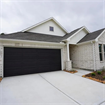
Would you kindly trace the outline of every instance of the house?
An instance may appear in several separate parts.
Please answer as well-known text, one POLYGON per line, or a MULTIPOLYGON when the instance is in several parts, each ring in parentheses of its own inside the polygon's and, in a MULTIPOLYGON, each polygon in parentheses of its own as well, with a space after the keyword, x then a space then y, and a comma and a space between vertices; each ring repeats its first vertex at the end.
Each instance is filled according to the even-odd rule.
POLYGON ((94 32, 91 32, 84 26, 74 30, 69 33, 53 18, 48 19, 19 32, 14 33, 10 34, 0 35, 0 76, 5 77, 19 75, 37 73, 50 71, 65 70, 63 69, 70 70, 73 68, 78 68, 92 70, 97 70, 102 69, 105 65, 105 28, 94 32))

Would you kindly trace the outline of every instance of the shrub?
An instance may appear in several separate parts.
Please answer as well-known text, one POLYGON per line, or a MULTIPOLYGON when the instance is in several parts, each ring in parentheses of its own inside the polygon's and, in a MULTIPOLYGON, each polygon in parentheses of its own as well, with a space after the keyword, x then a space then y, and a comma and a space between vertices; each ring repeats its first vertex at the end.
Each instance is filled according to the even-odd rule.
POLYGON ((99 74, 103 73, 101 71, 97 71, 98 75, 99 74))
POLYGON ((91 73, 92 77, 93 76, 97 75, 95 73, 91 73))
POLYGON ((101 70, 105 72, 105 69, 101 70))
POLYGON ((103 76, 103 79, 105 79, 105 76, 103 76))
POLYGON ((76 70, 72 70, 70 71, 74 71, 76 70))

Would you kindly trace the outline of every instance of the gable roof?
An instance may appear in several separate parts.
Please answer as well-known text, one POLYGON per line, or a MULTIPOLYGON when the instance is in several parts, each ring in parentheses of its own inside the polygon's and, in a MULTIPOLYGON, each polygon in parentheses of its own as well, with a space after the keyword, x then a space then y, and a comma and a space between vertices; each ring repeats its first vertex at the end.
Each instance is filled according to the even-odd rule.
POLYGON ((45 35, 47 34, 38 33, 26 32, 19 32, 10 34, 0 35, 0 38, 7 39, 11 39, 24 40, 38 41, 51 42, 55 42, 59 43, 63 41, 65 39, 66 39, 71 36, 79 30, 80 28, 77 29, 63 36, 47 35, 49 34, 45 35))
POLYGON ((68 40, 77 34, 82 30, 86 30, 88 34, 89 33, 91 32, 84 26, 81 27, 77 29, 76 29, 68 34, 67 33, 67 38, 65 35, 65 39, 62 41, 67 41, 68 40))
POLYGON ((82 28, 81 26, 80 28, 78 28, 65 35, 63 36, 63 40, 67 39, 68 38, 74 34, 82 28))
POLYGON ((95 40, 105 29, 105 28, 103 29, 102 29, 95 31, 91 33, 89 33, 78 42, 78 43, 87 42, 85 41, 95 40))
POLYGON ((50 18, 49 18, 45 20, 34 25, 23 30, 20 32, 24 32, 36 27, 49 21, 52 20, 62 29, 65 33, 68 33, 66 29, 58 22, 52 17, 50 18))

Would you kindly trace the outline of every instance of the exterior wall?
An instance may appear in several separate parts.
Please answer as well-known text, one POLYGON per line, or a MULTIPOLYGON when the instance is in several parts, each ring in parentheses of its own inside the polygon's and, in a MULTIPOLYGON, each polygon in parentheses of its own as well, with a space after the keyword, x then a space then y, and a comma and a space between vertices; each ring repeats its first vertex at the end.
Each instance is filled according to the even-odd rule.
POLYGON ((29 30, 29 32, 41 33, 46 34, 54 35, 59 36, 64 36, 66 33, 53 21, 51 20, 49 21, 34 28, 29 30), (50 26, 54 27, 54 31, 49 31, 49 26, 50 26))
POLYGON ((63 55, 62 53, 63 61, 63 70, 66 69, 66 65, 67 57, 67 46, 65 45, 63 49, 63 55))
POLYGON ((3 73, 3 46, 0 45, 0 77, 2 77, 3 73))
POLYGON ((87 33, 85 30, 80 31, 77 35, 76 35, 71 38, 70 39, 70 44, 75 44, 81 40, 87 33))
POLYGON ((36 43, 37 44, 34 43, 19 42, 21 43, 18 42, 18 43, 14 41, 15 42, 7 41, 4 41, 0 42, 0 76, 4 77, 3 76, 3 48, 6 47, 18 47, 31 48, 46 48, 50 49, 48 48, 53 49, 61 49, 61 61, 62 65, 61 63, 62 67, 62 70, 65 69, 66 54, 66 51, 64 45, 62 46, 63 45, 58 45, 44 44, 42 43, 38 44, 36 43))
POLYGON ((88 43, 86 44, 76 45, 72 46, 74 45, 71 46, 70 44, 70 54, 72 62, 72 64, 74 68, 78 68, 92 70, 94 69, 93 52, 93 48, 92 43, 88 43))
MULTIPOLYGON (((103 35, 99 38, 97 44, 96 44, 96 51, 98 52, 96 53, 97 55, 96 55, 97 56, 97 62, 96 62, 97 68, 98 70, 103 69, 103 67, 105 67, 105 59, 104 59, 104 53, 103 53, 103 58, 104 60, 103 61, 100 61, 100 58, 99 58, 99 44, 105 44, 105 33, 103 33, 103 35)), ((103 52, 104 52, 104 51, 103 52)))

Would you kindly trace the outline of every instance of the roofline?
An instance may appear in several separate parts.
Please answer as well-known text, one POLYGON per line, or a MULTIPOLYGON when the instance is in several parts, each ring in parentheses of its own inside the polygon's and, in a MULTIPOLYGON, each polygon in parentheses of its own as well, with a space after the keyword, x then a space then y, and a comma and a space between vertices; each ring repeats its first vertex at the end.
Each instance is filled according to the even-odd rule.
POLYGON ((89 34, 91 32, 88 30, 86 26, 83 26, 86 30, 89 34))
POLYGON ((38 43, 43 44, 50 44, 51 46, 51 44, 64 46, 65 44, 61 42, 60 43, 50 42, 37 41, 24 40, 12 39, 5 39, 7 38, 3 39, 5 38, 0 38, 0 41, 10 41, 23 42, 33 43, 37 43, 40 44, 38 43))
POLYGON ((72 35, 66 39, 62 40, 63 41, 67 41, 78 33, 82 30, 84 29, 89 33, 91 32, 84 26, 82 27, 76 32, 72 35))
POLYGON ((105 28, 95 40, 98 41, 98 40, 105 31, 105 28))
POLYGON ((67 33, 69 32, 58 22, 52 17, 49 18, 36 24, 21 31, 22 32, 28 31, 29 30, 42 24, 50 20, 53 20, 61 29, 67 33))
POLYGON ((82 43, 78 43, 75 45, 80 45, 93 42, 96 42, 96 40, 88 40, 90 41, 80 42, 82 43))
POLYGON ((87 29, 84 25, 83 27, 80 27, 82 28, 78 30, 78 31, 68 38, 67 39, 67 40, 71 38, 81 31, 81 30, 85 29, 89 34, 91 32, 88 30, 87 29))

